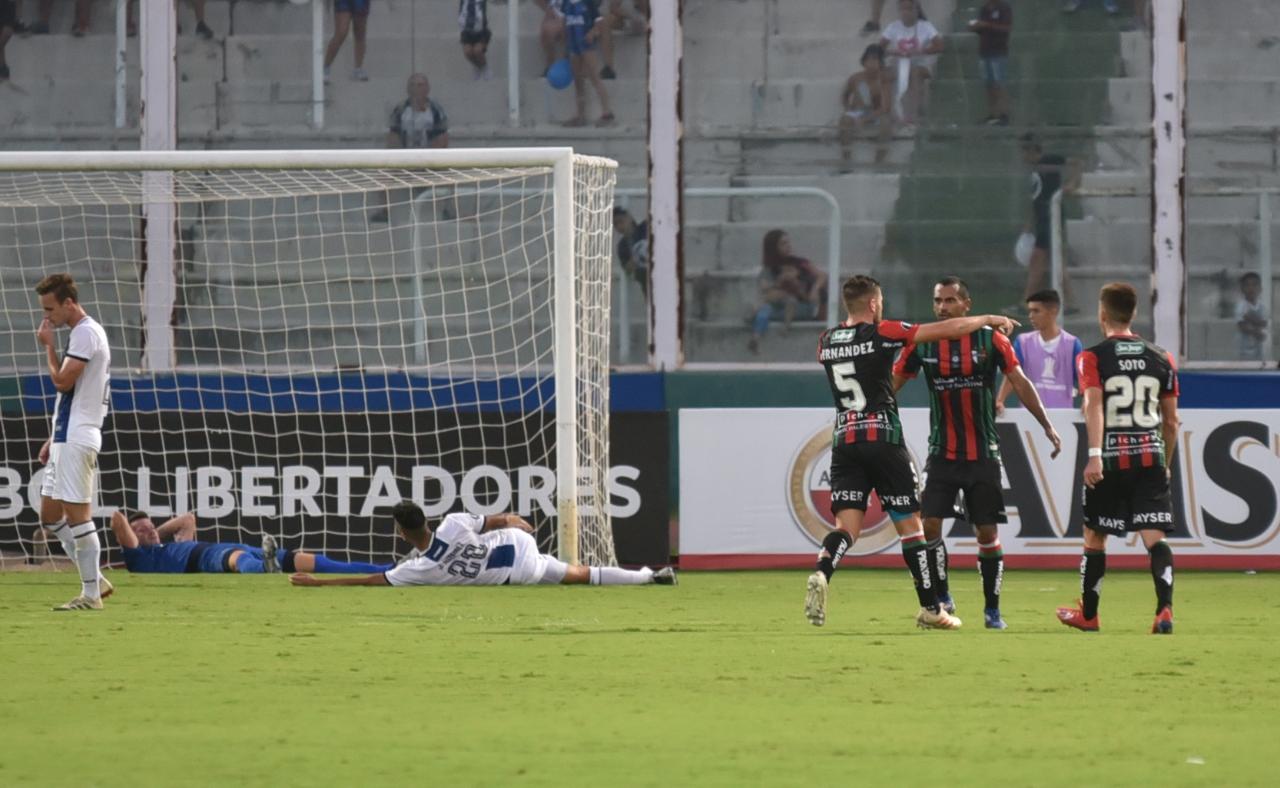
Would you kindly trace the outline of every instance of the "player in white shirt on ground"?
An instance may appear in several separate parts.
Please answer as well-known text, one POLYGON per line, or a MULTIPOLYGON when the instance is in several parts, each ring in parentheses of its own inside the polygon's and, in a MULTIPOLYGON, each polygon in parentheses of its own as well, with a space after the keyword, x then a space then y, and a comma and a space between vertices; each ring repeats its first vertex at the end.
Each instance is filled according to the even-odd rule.
POLYGON ((79 610, 102 609, 102 598, 113 593, 112 585, 101 575, 99 565, 101 546, 91 514, 98 455, 102 442, 102 427, 108 407, 111 354, 104 329, 80 306, 76 284, 68 274, 51 274, 36 286, 44 316, 37 332, 37 340, 45 349, 48 372, 57 391, 50 437, 40 449, 39 460, 46 466, 41 489, 41 520, 43 527, 57 536, 67 554, 77 565, 83 586, 80 595, 54 610, 79 610), (55 347, 54 328, 71 326, 66 352, 60 360, 55 347))
POLYGON ((361 577, 322 579, 301 572, 289 577, 292 584, 302 586, 340 585, 356 586, 589 584, 594 585, 615 585, 676 584, 676 574, 671 568, 630 570, 614 567, 592 567, 567 564, 552 556, 539 553, 531 525, 515 514, 481 516, 462 513, 448 514, 434 531, 428 527, 423 510, 412 502, 403 501, 392 510, 398 534, 415 548, 413 556, 388 571, 361 577))

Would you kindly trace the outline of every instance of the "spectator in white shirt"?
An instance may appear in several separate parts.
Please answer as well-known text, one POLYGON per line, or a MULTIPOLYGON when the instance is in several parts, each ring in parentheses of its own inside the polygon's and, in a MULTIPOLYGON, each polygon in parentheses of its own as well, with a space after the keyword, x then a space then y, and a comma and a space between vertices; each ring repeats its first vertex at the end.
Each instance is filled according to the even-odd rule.
POLYGON ((906 123, 915 123, 927 101, 928 84, 939 53, 944 49, 944 40, 935 27, 922 16, 916 0, 900 0, 898 4, 900 17, 885 28, 880 41, 888 56, 890 70, 897 73, 896 92, 899 118, 906 123))

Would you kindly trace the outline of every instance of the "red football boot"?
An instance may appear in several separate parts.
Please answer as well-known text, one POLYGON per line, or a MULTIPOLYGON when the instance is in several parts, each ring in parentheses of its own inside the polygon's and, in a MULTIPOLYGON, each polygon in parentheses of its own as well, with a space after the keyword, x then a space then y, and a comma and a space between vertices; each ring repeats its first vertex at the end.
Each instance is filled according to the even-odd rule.
POLYGON ((1097 615, 1091 619, 1085 618, 1082 609, 1082 605, 1078 602, 1076 606, 1068 607, 1058 607, 1056 613, 1060 622, 1067 626, 1090 632, 1099 632, 1099 621, 1097 615))
POLYGON ((1152 634, 1172 634, 1173 630, 1173 623, 1171 607, 1165 605, 1156 616, 1151 630, 1152 634))

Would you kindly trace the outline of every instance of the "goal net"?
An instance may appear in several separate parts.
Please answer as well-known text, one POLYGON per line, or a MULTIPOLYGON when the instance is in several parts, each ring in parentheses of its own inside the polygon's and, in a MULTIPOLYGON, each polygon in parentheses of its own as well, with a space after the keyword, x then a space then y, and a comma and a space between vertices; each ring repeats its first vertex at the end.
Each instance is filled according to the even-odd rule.
MULTIPOLYGON (((401 499, 416 500, 434 522, 449 511, 519 512, 535 526, 542 551, 593 564, 615 563, 608 494, 610 244, 615 163, 557 149, 143 154, 0 154, 0 549, 8 567, 40 561, 48 553, 39 521, 40 446, 48 436, 55 393, 34 336, 42 315, 34 286, 45 274, 71 273, 84 307, 106 330, 113 358, 94 517, 102 528, 113 510, 146 511, 157 525, 178 512, 195 512, 201 540, 257 544, 265 531, 287 546, 369 561, 390 560, 399 552, 388 510, 401 499)), ((107 537, 106 561, 121 561, 117 542, 107 537)), ((58 347, 64 351, 68 331, 58 330, 58 347)))

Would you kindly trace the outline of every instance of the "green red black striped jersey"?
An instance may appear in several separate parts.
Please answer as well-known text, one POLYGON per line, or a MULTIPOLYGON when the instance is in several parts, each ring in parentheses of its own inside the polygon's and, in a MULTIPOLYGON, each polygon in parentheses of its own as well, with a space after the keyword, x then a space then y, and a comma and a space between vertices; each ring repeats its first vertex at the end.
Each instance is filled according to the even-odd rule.
POLYGON ((1078 381, 1082 392, 1090 388, 1101 389, 1104 421, 1102 456, 1104 470, 1122 470, 1138 467, 1164 466, 1164 444, 1161 426, 1160 400, 1179 395, 1176 365, 1172 355, 1135 335, 1114 335, 1082 352, 1077 358, 1078 381))
POLYGON ((842 324, 822 333, 818 346, 818 360, 824 366, 837 411, 832 444, 867 442, 903 443, 902 428, 892 381, 892 370, 895 355, 914 338, 918 327, 901 321, 883 320, 877 323, 842 324))
POLYGON ((976 460, 984 458, 999 458, 999 442, 995 424, 995 383, 997 370, 1008 372, 1018 367, 1019 363, 1008 338, 987 326, 959 339, 909 345, 902 350, 894 369, 895 374, 912 378, 923 368, 929 390, 931 415, 930 455, 951 460, 976 460))

